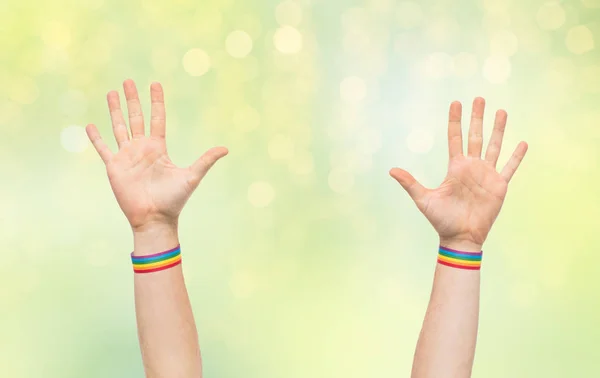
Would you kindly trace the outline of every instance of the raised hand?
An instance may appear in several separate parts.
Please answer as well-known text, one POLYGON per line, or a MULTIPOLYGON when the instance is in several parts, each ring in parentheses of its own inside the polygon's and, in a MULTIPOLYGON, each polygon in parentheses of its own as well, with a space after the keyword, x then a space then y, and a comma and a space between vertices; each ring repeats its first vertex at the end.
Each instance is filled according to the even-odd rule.
POLYGON ((468 156, 463 155, 461 123, 462 107, 458 101, 451 104, 448 131, 449 153, 450 158, 447 176, 441 185, 435 189, 426 189, 407 171, 397 168, 391 170, 390 175, 397 180, 413 199, 419 209, 428 219, 440 236, 440 243, 446 247, 462 250, 479 251, 500 211, 507 192, 508 184, 526 153, 528 146, 524 141, 520 143, 501 172, 497 172, 496 165, 500 152, 508 114, 504 110, 497 111, 494 126, 484 160, 481 159, 483 140, 483 121, 485 102, 484 98, 476 98, 473 107, 468 139, 468 156))
POLYGON ((128 109, 130 133, 123 117, 118 93, 114 90, 108 93, 107 97, 112 123, 113 132, 118 145, 118 153, 113 153, 102 139, 95 125, 89 124, 86 129, 89 138, 105 164, 112 189, 121 208, 134 231, 141 231, 155 224, 176 226, 179 215, 183 207, 204 176, 217 161, 229 152, 225 147, 212 148, 205 153, 191 166, 184 168, 179 168, 172 163, 167 153, 165 138, 166 120, 163 89, 159 83, 152 83, 151 88, 151 108, 150 135, 146 137, 143 114, 135 84, 132 80, 126 80, 123 85, 128 109))

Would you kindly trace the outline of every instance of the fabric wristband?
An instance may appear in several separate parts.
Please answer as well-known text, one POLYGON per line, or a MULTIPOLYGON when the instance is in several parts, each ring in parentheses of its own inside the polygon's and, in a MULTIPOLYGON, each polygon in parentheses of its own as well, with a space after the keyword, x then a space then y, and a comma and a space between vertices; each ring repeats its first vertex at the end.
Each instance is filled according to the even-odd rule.
POLYGON ((483 251, 477 252, 466 252, 455 250, 441 246, 439 246, 438 263, 447 266, 454 268, 470 270, 481 270, 481 264, 483 251))
POLYGON ((178 246, 170 250, 151 255, 143 256, 133 256, 133 252, 131 256, 133 267, 135 273, 150 273, 165 270, 181 264, 181 250, 179 244, 178 246))

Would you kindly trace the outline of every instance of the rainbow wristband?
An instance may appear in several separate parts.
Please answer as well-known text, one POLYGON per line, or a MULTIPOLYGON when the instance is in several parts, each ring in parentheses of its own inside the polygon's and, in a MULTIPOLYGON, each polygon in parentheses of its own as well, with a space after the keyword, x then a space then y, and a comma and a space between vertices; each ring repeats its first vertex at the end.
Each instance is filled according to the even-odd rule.
POLYGON ((131 256, 133 267, 135 273, 150 273, 165 270, 181 264, 181 250, 179 244, 178 246, 168 251, 146 256, 133 256, 133 252, 131 256))
POLYGON ((447 266, 460 269, 475 270, 480 270, 482 257, 483 252, 464 252, 455 250, 440 246, 439 249, 438 259, 438 263, 447 266))

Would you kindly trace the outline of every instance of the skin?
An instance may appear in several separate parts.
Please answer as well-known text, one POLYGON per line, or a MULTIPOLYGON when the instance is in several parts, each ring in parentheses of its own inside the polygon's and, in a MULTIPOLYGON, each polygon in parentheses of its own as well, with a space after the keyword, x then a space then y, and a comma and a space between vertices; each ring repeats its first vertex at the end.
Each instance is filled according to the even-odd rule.
MULTIPOLYGON (((449 164, 447 176, 439 187, 434 189, 425 188, 407 171, 397 168, 391 170, 390 175, 400 183, 438 233, 441 246, 465 252, 480 252, 490 230, 500 211, 506 196, 509 183, 529 148, 525 142, 520 143, 500 173, 496 170, 508 114, 503 110, 497 111, 492 133, 484 159, 481 158, 483 142, 483 119, 486 101, 482 98, 475 98, 473 105, 469 129, 467 156, 464 155, 461 125, 462 105, 458 102, 451 103, 448 130, 449 164)), ((431 297, 416 349, 412 372, 412 378, 470 377, 475 353, 479 312, 480 270, 464 270, 437 264, 431 297)))
MULTIPOLYGON (((113 131, 119 150, 113 153, 103 141, 95 125, 89 124, 86 129, 89 138, 105 164, 109 180, 119 206, 130 223, 133 234, 135 256, 150 255, 176 247, 179 243, 178 230, 178 218, 185 204, 211 167, 229 152, 224 146, 210 149, 189 167, 181 168, 172 163, 167 153, 166 142, 166 120, 163 89, 159 82, 151 85, 151 106, 150 133, 146 136, 144 119, 135 83, 131 79, 122 83, 127 103, 129 124, 128 128, 122 112, 118 92, 112 90, 107 96, 113 131)), ((146 274, 135 274, 134 279, 136 314, 139 338, 146 376, 150 378, 202 377, 201 358, 196 328, 185 284, 181 265, 170 269, 146 274)))

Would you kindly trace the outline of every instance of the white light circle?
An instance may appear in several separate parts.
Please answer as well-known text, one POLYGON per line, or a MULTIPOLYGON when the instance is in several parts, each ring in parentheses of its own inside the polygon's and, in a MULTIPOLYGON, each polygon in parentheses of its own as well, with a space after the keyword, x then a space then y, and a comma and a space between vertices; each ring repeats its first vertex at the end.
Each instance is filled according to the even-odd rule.
POLYGON ((211 61, 209 55, 203 50, 198 48, 194 48, 189 50, 183 57, 183 62, 184 70, 191 76, 197 77, 202 76, 208 72, 211 66, 211 61))
POLYGON ((537 22, 541 29, 548 30, 554 30, 558 29, 563 26, 566 20, 566 16, 564 8, 560 4, 559 2, 549 2, 542 5, 539 9, 537 13, 536 18, 537 22))
POLYGON ((237 58, 243 58, 250 54, 253 47, 253 43, 252 39, 249 34, 244 31, 240 30, 236 30, 229 34, 226 40, 226 50, 232 57, 237 58))
POLYGON ((434 138, 435 136, 433 132, 419 129, 414 129, 408 136, 406 142, 408 148, 411 152, 419 154, 423 154, 429 152, 432 148, 434 144, 434 138))
POLYGON ((275 33, 273 37, 273 41, 276 49, 280 52, 284 54, 295 54, 299 53, 302 49, 303 45, 303 37, 301 33, 295 28, 291 26, 286 25, 278 29, 275 33))
POLYGON ((64 149, 70 152, 76 153, 80 153, 85 151, 90 143, 85 130, 82 126, 73 125, 64 128, 61 132, 60 139, 62 145, 64 149))
POLYGON ((507 81, 511 74, 511 64, 508 58, 500 56, 496 56, 494 57, 489 57, 485 62, 483 68, 483 75, 486 80, 493 84, 501 84, 507 81))
POLYGON ((565 43, 569 51, 575 54, 580 55, 593 50, 595 46, 594 41, 594 37, 592 31, 586 26, 581 25, 573 28, 568 31, 565 43))

